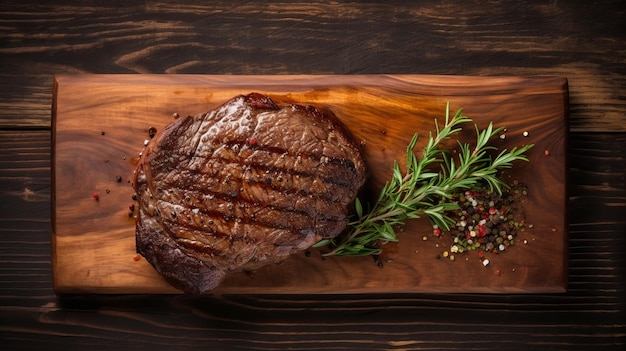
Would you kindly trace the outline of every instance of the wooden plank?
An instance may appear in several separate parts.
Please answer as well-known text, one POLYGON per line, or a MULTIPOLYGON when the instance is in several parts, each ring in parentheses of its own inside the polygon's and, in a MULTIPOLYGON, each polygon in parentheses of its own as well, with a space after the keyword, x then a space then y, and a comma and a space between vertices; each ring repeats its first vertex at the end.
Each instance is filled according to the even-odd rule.
POLYGON ((6 39, 1 46, 0 89, 3 99, 0 111, 0 128, 28 127, 33 128, 50 127, 49 110, 53 75, 61 73, 127 73, 298 74, 344 74, 401 73, 475 75, 556 75, 568 77, 570 90, 571 131, 626 131, 626 122, 623 111, 626 94, 626 74, 624 61, 626 45, 622 23, 623 5, 620 1, 541 3, 524 3, 498 2, 487 5, 473 1, 369 2, 232 3, 227 1, 193 1, 184 3, 158 2, 101 3, 86 5, 81 2, 4 1, 0 11, 3 21, 0 36, 6 39))
POLYGON ((2 279, 0 286, 0 320, 5 321, 0 328, 4 349, 29 350, 34 348, 67 349, 66 345, 88 344, 90 349, 107 350, 123 344, 154 349, 171 348, 173 344, 217 349, 262 348, 268 345, 298 344, 300 349, 325 347, 359 350, 387 347, 391 344, 427 348, 442 348, 441 334, 446 336, 445 346, 452 350, 466 349, 469 343, 478 348, 487 344, 517 345, 521 349, 540 344, 558 345, 564 350, 587 350, 593 345, 602 345, 604 350, 621 350, 623 346, 624 258, 624 219, 619 207, 625 198, 624 176, 626 149, 626 137, 617 133, 576 133, 571 136, 569 173, 571 221, 568 290, 566 294, 512 295, 455 294, 307 295, 220 295, 198 298, 190 296, 98 295, 55 296, 52 290, 50 273, 49 216, 50 175, 49 170, 50 134, 45 131, 0 131, 0 207, 0 240, 2 279), (498 331, 487 343, 485 330, 492 330, 497 323, 498 331), (23 197, 24 187, 33 190, 38 197, 23 197), (576 328, 576 338, 562 336, 571 333, 572 328, 576 328), (155 325, 159 325, 157 337, 154 331, 155 325))
MULTIPOLYGON (((406 144, 415 131, 423 135, 434 129, 433 118, 442 118, 446 102, 450 101, 453 110, 460 107, 483 128, 490 121, 507 128, 507 136, 498 146, 509 148, 527 143, 537 144, 529 154, 530 164, 517 164, 512 176, 530 186, 529 198, 524 206, 528 221, 535 226, 521 236, 530 244, 516 246, 505 254, 491 257, 493 264, 486 268, 471 254, 454 261, 434 259, 449 243, 432 238, 425 242, 420 239, 430 231, 427 221, 415 221, 406 226, 390 262, 379 270, 369 258, 321 258, 315 250, 311 256, 295 255, 281 264, 264 267, 253 274, 234 274, 215 291, 222 293, 325 293, 426 292, 557 292, 566 289, 566 223, 565 160, 567 121, 567 80, 556 77, 474 77, 399 75, 349 76, 310 76, 76 75, 56 77, 53 111, 53 269, 56 290, 60 292, 137 293, 164 293, 176 291, 161 279, 145 260, 135 261, 133 219, 127 215, 132 192, 127 180, 150 126, 160 129, 172 120, 172 114, 193 115, 211 109, 237 94, 255 91, 268 94, 278 102, 294 102, 331 108, 363 144, 372 175, 369 188, 374 195, 389 176, 393 161, 403 157, 406 144), (99 193, 99 202, 90 196, 99 193), (505 274, 493 274, 497 268, 505 274)), ((470 130, 461 135, 466 141, 473 138, 470 130)))
POLYGON ((40 301, 32 302, 29 296, 48 297, 53 296, 51 275, 50 228, 51 165, 50 158, 51 147, 50 138, 50 131, 0 131, 0 282, 0 295, 4 301, 0 306, 20 306, 24 302, 30 306, 40 301), (5 302, 11 297, 21 297, 11 302, 5 302))

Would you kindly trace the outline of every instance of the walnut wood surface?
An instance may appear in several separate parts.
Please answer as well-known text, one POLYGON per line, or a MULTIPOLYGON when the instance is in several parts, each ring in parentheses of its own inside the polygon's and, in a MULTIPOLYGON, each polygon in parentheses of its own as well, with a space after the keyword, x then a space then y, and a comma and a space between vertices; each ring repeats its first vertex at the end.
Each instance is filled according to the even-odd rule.
MULTIPOLYGON (((389 179, 394 160, 403 160, 407 143, 416 132, 425 137, 434 129, 434 117, 443 120, 447 101, 455 110, 461 108, 483 129, 491 120, 495 125, 507 128, 505 141, 496 137, 495 145, 505 150, 531 143, 537 146, 527 154, 531 162, 518 164, 506 175, 528 185, 531 194, 523 205, 527 221, 535 227, 519 235, 518 244, 504 254, 485 256, 493 262, 485 268, 476 252, 456 255, 456 262, 435 259, 451 246, 451 238, 438 239, 432 235, 427 220, 413 221, 406 226, 398 244, 388 246, 383 255, 384 269, 378 269, 371 258, 320 257, 320 251, 314 250, 310 257, 296 254, 280 264, 267 266, 251 274, 241 273, 230 276, 216 291, 234 293, 270 293, 475 292, 563 292, 566 284, 566 206, 565 167, 567 82, 564 78, 476 77, 400 75, 396 76, 235 76, 146 75, 135 77, 120 75, 76 75, 56 77, 53 116, 53 269, 56 291, 66 293, 164 293, 173 291, 144 260, 134 262, 134 220, 127 215, 133 189, 127 183, 150 126, 160 129, 173 120, 172 114, 195 115, 216 107, 234 96, 254 91, 266 94, 283 103, 311 104, 332 110, 363 146, 370 173, 365 192, 373 201, 382 185, 389 179), (122 176, 123 182, 116 182, 116 176, 122 176), (98 193, 98 202, 91 196, 98 193), (423 235, 431 238, 424 243, 423 235)), ((461 135, 461 139, 470 142, 475 138, 470 124, 461 135)), ((425 139, 417 145, 418 153, 425 139)))
POLYGON ((626 343, 625 278, 626 131, 626 37, 623 1, 517 1, 442 0, 374 2, 281 1, 247 2, 189 0, 173 2, 135 0, 89 2, 72 0, 42 1, 5 0, 0 4, 0 247, 0 348, 10 350, 107 350, 118 349, 157 350, 247 350, 251 349, 334 350, 470 350, 623 350, 626 343), (436 293, 319 295, 222 294, 197 298, 183 295, 56 295, 52 289, 50 244, 51 230, 51 107, 54 75, 75 73, 111 73, 257 74, 444 74, 482 76, 522 76, 553 75, 567 77, 569 84, 569 144, 567 154, 568 203, 567 292, 556 294, 444 294, 436 293))

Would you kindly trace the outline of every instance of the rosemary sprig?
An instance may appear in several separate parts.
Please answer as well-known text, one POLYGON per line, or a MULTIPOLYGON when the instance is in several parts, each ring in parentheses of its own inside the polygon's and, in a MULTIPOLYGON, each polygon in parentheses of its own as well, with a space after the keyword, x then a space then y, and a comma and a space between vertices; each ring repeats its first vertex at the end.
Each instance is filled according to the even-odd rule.
POLYGON ((320 240, 314 247, 329 246, 332 250, 324 255, 353 256, 376 255, 381 253, 381 246, 386 243, 398 241, 394 228, 404 225, 406 220, 427 216, 433 224, 444 230, 448 230, 455 222, 446 215, 447 211, 457 209, 458 205, 454 202, 449 201, 457 191, 477 189, 486 183, 490 190, 494 190, 501 194, 503 187, 509 187, 506 183, 497 177, 498 170, 505 168, 510 168, 515 160, 529 160, 523 155, 533 144, 502 151, 494 159, 489 152, 497 149, 488 144, 492 137, 498 134, 503 128, 494 129, 492 123, 485 129, 480 131, 475 124, 477 139, 474 146, 458 141, 459 149, 456 159, 445 150, 439 148, 441 142, 461 130, 460 125, 471 122, 471 119, 463 115, 461 109, 450 119, 450 107, 447 103, 444 126, 441 130, 435 119, 435 136, 431 132, 422 157, 419 161, 414 151, 418 138, 417 132, 406 147, 406 161, 404 174, 398 162, 394 163, 392 177, 382 189, 374 206, 365 214, 360 198, 355 199, 355 209, 356 217, 349 225, 349 233, 336 238, 320 240), (439 170, 433 169, 433 164, 440 164, 439 170))

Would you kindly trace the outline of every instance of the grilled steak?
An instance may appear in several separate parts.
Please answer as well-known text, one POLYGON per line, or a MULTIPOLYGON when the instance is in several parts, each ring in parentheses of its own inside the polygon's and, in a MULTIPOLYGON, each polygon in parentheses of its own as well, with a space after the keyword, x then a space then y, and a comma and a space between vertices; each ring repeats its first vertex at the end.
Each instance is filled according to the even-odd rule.
POLYGON ((187 293, 200 294, 210 292, 230 272, 255 269, 266 264, 279 261, 296 252, 306 249, 322 238, 337 236, 347 225, 348 208, 365 179, 365 164, 357 145, 345 128, 330 111, 322 111, 310 106, 290 105, 280 107, 268 97, 254 93, 234 98, 212 111, 192 117, 178 119, 159 132, 144 150, 136 168, 133 182, 139 202, 139 212, 136 227, 136 248, 169 283, 187 293))

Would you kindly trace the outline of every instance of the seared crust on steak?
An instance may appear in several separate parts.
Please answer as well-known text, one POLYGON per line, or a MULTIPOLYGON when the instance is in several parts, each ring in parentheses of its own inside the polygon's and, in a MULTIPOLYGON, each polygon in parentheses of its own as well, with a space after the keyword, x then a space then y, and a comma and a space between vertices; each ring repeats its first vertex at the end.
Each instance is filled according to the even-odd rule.
POLYGON ((187 293, 200 294, 209 292, 218 285, 229 272, 254 269, 266 264, 282 260, 293 253, 308 248, 320 239, 337 236, 347 225, 348 207, 365 180, 366 168, 357 144, 346 129, 330 111, 322 111, 310 106, 290 105, 279 107, 268 97, 254 93, 235 97, 216 109, 196 116, 178 119, 159 132, 144 150, 135 171, 133 185, 137 193, 139 213, 136 226, 136 248, 169 283, 187 293))

